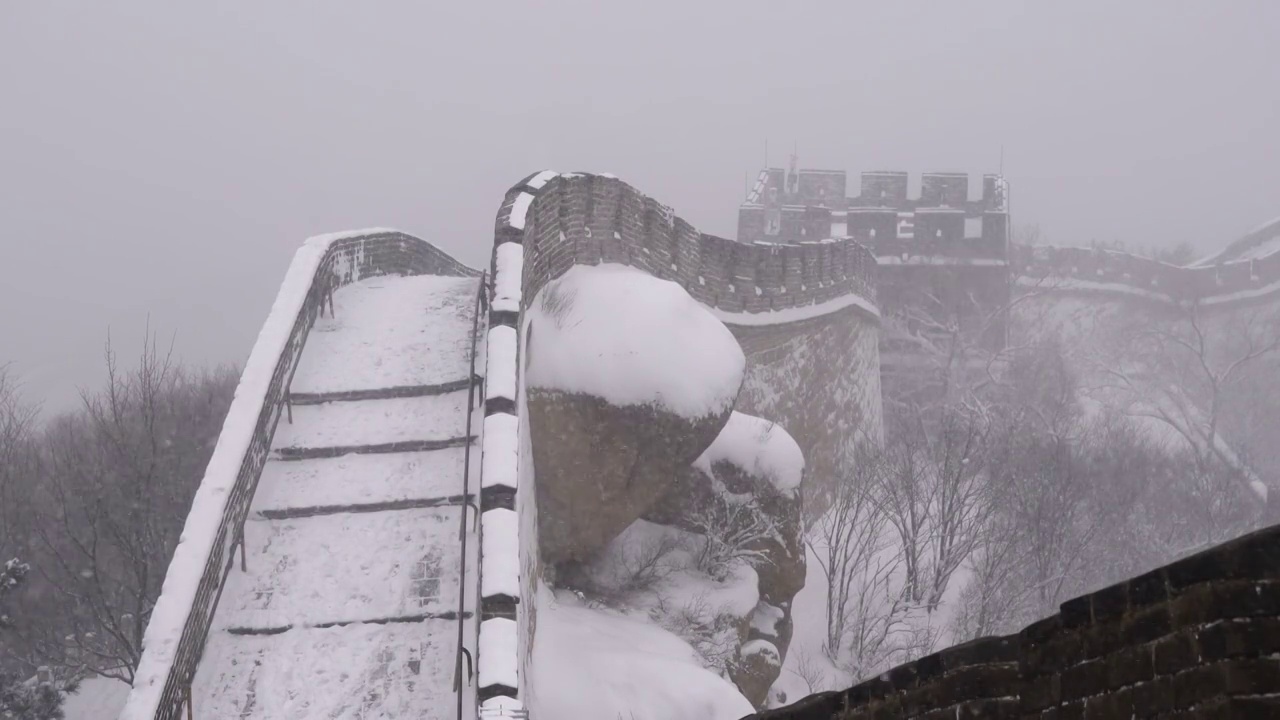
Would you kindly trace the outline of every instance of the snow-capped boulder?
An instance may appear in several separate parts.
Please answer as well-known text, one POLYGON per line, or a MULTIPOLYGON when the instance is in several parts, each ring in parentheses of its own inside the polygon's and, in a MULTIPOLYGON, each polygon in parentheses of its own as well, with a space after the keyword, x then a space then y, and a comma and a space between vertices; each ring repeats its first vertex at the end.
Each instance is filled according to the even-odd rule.
POLYGON ((745 357, 730 331, 677 284, 622 265, 576 266, 542 289, 526 312, 525 385, 536 482, 542 562, 549 564, 588 558, 650 509, 673 486, 679 473, 707 449, 726 422, 742 383, 745 357))

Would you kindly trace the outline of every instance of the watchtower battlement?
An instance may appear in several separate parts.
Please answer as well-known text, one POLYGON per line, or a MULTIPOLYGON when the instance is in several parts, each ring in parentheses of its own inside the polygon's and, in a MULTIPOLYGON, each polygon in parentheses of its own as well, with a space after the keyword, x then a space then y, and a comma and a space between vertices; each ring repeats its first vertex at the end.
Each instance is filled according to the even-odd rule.
POLYGON ((1008 184, 1001 175, 988 174, 981 177, 981 197, 970 199, 970 178, 966 173, 934 172, 922 174, 920 197, 909 197, 909 174, 899 171, 870 171, 861 173, 857 196, 850 196, 846 171, 795 168, 788 171, 778 167, 762 170, 739 210, 738 237, 740 242, 792 244, 826 238, 851 238, 869 247, 876 255, 893 258, 895 262, 908 262, 911 256, 986 261, 1006 262, 1008 241, 1008 184))

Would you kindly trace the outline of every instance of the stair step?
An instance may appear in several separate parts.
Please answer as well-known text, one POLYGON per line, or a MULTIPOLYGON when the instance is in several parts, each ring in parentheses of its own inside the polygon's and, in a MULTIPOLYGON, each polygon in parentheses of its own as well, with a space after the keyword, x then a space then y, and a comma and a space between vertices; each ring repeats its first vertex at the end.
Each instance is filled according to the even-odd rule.
POLYGON ((290 392, 289 401, 294 405, 315 405, 332 402, 346 402, 432 396, 468 389, 472 382, 476 382, 480 379, 477 377, 470 380, 464 378, 445 383, 426 385, 410 385, 371 389, 325 392, 290 392))
POLYGON ((312 447, 283 447, 274 449, 275 459, 284 461, 338 457, 350 454, 380 454, 430 451, 465 446, 476 441, 476 436, 434 440, 410 440, 385 443, 342 446, 312 447))
POLYGON ((310 506, 257 510, 255 514, 262 518, 270 520, 302 518, 345 513, 364 513, 460 505, 474 499, 474 495, 466 496, 459 494, 443 497, 411 498, 356 504, 310 506))
MULTIPOLYGON (((438 613, 423 613, 419 614, 370 619, 345 621, 336 621, 298 626, 291 624, 287 625, 264 627, 227 627, 224 631, 232 635, 247 636, 266 636, 280 634, 293 629, 323 629, 362 624, 382 625, 424 622, 428 620, 438 620, 455 621, 459 619, 459 613, 455 611, 447 611, 438 613)), ((469 619, 474 615, 470 610, 461 614, 461 619, 469 619)))

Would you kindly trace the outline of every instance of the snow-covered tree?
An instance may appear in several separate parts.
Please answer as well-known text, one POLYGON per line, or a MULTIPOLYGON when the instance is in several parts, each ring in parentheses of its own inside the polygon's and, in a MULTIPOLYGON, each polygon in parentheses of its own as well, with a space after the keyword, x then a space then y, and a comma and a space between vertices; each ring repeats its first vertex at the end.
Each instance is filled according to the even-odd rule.
MULTIPOLYGON (((51 682, 23 678, 17 673, 0 671, 0 718, 7 720, 60 720, 64 717, 61 708, 63 695, 51 682)), ((30 570, 30 566, 18 558, 12 558, 0 566, 0 633, 11 631, 16 621, 8 615, 7 600, 20 586, 30 570)))

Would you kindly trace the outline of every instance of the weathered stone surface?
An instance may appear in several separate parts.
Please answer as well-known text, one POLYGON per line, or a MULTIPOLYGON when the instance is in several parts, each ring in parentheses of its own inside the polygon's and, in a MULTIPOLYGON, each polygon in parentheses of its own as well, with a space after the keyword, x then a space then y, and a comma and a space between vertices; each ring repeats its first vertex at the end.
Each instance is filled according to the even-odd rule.
POLYGON ((528 390, 527 407, 537 485, 540 551, 544 564, 587 559, 649 510, 675 483, 677 478, 711 444, 731 412, 690 420, 647 404, 619 407, 595 396, 532 389, 528 390))
POLYGON ((805 502, 820 509, 836 483, 853 473, 855 443, 862 438, 879 439, 882 435, 882 421, 877 320, 857 307, 851 307, 806 321, 766 326, 728 325, 747 355, 746 377, 736 410, 775 421, 787 429, 799 444, 806 462, 805 502))

